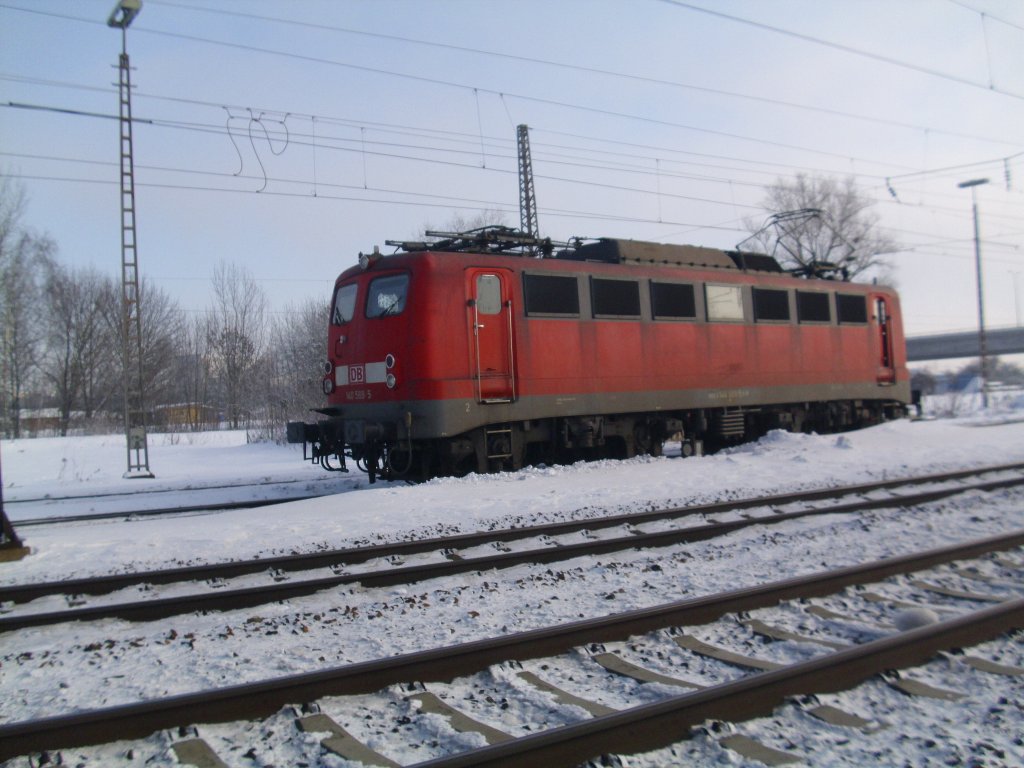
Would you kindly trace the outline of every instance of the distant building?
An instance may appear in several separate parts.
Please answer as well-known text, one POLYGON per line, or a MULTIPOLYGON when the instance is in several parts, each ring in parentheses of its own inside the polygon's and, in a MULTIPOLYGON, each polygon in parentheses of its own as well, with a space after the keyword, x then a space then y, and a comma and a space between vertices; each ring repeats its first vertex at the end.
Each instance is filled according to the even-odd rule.
POLYGON ((166 428, 215 425, 218 420, 216 409, 208 405, 197 403, 179 403, 157 406, 153 409, 151 423, 152 427, 162 427, 166 428))

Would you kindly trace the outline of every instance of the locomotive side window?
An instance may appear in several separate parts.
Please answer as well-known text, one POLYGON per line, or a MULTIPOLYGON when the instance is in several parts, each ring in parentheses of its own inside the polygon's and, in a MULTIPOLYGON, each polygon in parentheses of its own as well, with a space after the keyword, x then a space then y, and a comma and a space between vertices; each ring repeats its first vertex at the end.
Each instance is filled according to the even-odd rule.
POLYGON ((744 321, 744 316, 741 286, 731 285, 723 285, 705 284, 705 291, 708 321, 744 321))
POLYGON ((609 279, 591 278, 591 291, 593 312, 593 316, 639 318, 641 314, 640 305, 639 283, 635 281, 609 279))
POLYGON ((378 277, 371 281, 369 285, 365 315, 368 318, 398 315, 404 310, 408 288, 409 280, 409 274, 398 274, 378 277))
POLYGON ((653 315, 654 319, 696 319, 696 303, 694 286, 690 284, 682 284, 651 282, 651 295, 653 315))
POLYGON ((820 292, 807 292, 797 290, 796 295, 798 322, 802 323, 813 322, 831 322, 831 314, 829 298, 829 294, 820 292))
POLYGON ((354 315, 355 306, 358 287, 357 283, 351 283, 340 287, 337 292, 335 299, 331 317, 333 325, 340 325, 350 322, 354 315))
POLYGON ((579 316, 580 309, 577 277, 523 273, 525 308, 527 315, 546 315, 579 316))
POLYGON ((752 292, 754 315, 755 321, 788 321, 790 318, 788 290, 753 288, 752 292))
POLYGON ((863 324, 867 323, 866 299, 863 295, 837 294, 837 314, 839 323, 844 324, 856 323, 857 324, 863 324))

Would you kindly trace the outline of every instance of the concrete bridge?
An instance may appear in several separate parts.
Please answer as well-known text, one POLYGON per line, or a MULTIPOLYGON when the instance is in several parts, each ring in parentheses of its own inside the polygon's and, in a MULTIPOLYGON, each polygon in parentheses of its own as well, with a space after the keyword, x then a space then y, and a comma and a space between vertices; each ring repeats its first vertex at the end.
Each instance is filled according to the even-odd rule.
MULTIPOLYGON (((977 357, 979 350, 977 330, 924 336, 907 337, 907 361, 914 362, 970 357, 977 357)), ((1024 353, 1024 327, 986 329, 986 354, 991 357, 1001 355, 1024 353)))

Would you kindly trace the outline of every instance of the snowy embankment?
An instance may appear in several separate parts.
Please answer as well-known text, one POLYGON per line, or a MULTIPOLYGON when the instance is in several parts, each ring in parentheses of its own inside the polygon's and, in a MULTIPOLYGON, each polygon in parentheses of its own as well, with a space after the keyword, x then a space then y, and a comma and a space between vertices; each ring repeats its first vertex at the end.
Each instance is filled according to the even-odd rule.
POLYGON ((331 473, 302 460, 302 447, 267 443, 248 443, 244 430, 191 433, 156 433, 149 436, 150 465, 155 478, 123 478, 127 463, 126 442, 123 435, 7 440, 0 442, 4 484, 3 495, 7 514, 12 521, 49 517, 109 513, 277 498, 288 498, 346 491, 366 484, 366 475, 331 473))
MULTIPOLYGON (((114 620, 43 627, 0 636, 0 723, 304 672, 664 603, 1024 528, 1024 492, 970 493, 920 509, 889 508, 860 515, 828 515, 749 529, 710 541, 457 576, 393 588, 344 588, 251 609, 136 623, 114 620)), ((1004 463, 1024 462, 1024 421, 1005 414, 993 418, 889 423, 858 432, 827 436, 772 433, 756 443, 700 459, 652 458, 526 469, 519 473, 437 480, 418 486, 391 484, 366 485, 364 476, 350 476, 348 492, 263 509, 25 527, 22 533, 33 553, 20 562, 0 564, 0 583, 14 583, 343 546, 366 542, 617 513, 1004 463)), ((3 445, 5 498, 135 489, 148 482, 169 490, 250 479, 279 483, 259 486, 258 495, 278 494, 282 480, 316 480, 292 448, 260 445, 151 446, 154 481, 120 480, 122 443, 116 437, 3 445), (89 440, 109 440, 108 457, 89 440)), ((979 688, 960 704, 876 707, 894 734, 916 734, 885 745, 867 738, 812 735, 809 727, 793 749, 837 765, 922 764, 939 755, 977 755, 981 742, 1007 746, 1007 729, 1024 731, 1024 711, 1003 707, 997 721, 983 713, 1002 699, 1024 696, 1016 678, 979 688)), ((399 688, 332 704, 346 727, 369 729, 398 709, 416 715, 399 688)), ((421 745, 436 738, 436 721, 412 718, 400 733, 365 731, 378 749, 403 764, 427 758, 421 745)), ((635 760, 630 765, 741 763, 714 741, 698 737, 670 755, 635 760)), ((261 737, 256 746, 264 763, 295 764, 294 744, 261 737)), ((158 733, 133 753, 153 766, 175 765, 158 733)), ((128 745, 87 752, 86 765, 118 765, 128 745)), ((778 743, 771 720, 741 726, 766 742, 778 743)), ((862 686, 837 703, 868 714, 862 686)), ((621 706, 616 687, 590 693, 607 706, 621 706)), ((461 682, 431 688, 464 700, 461 682)), ((1024 665, 1024 649, 1018 644, 1004 663, 1024 665)), ((230 726, 202 729, 212 735, 230 726)))
MULTIPOLYGON (((667 506, 681 506, 798 489, 835 486, 965 467, 1024 461, 1024 424, 1004 415, 989 419, 901 421, 843 435, 819 436, 773 432, 760 441, 712 456, 685 459, 641 457, 625 461, 604 461, 561 467, 531 467, 517 473, 437 479, 426 484, 382 483, 369 487, 363 473, 327 477, 348 492, 261 509, 160 518, 24 528, 22 536, 35 553, 20 564, 0 568, 0 582, 61 578, 182 563, 218 561, 492 527, 504 527, 667 506)), ((105 508, 98 499, 45 506, 22 504, 16 500, 103 493, 136 492, 116 499, 130 509, 144 508, 151 494, 139 491, 161 490, 159 507, 196 503, 195 489, 224 484, 261 483, 236 489, 238 498, 286 498, 297 486, 306 493, 319 489, 327 473, 302 461, 296 447, 244 443, 244 433, 228 432, 154 441, 149 453, 155 480, 123 480, 124 444, 119 436, 14 441, 3 442, 4 494, 12 520, 105 508)))

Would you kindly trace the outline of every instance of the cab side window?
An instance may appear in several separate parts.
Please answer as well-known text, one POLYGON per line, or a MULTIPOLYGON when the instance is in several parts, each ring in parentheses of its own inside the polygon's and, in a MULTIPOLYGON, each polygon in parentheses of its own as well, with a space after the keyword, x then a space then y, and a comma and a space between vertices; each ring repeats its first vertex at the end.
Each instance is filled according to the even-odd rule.
POLYGON ((333 325, 341 325, 350 322, 354 315, 358 285, 355 283, 340 286, 336 294, 332 310, 331 321, 333 325))
POLYGON ((840 293, 836 295, 837 313, 839 324, 863 324, 867 323, 866 296, 854 294, 853 295, 840 293))

